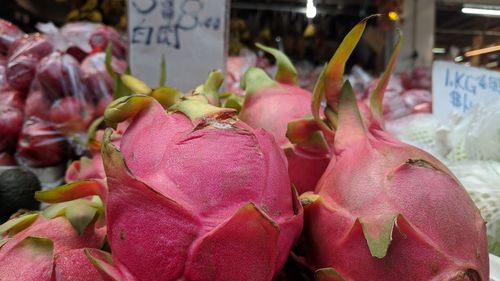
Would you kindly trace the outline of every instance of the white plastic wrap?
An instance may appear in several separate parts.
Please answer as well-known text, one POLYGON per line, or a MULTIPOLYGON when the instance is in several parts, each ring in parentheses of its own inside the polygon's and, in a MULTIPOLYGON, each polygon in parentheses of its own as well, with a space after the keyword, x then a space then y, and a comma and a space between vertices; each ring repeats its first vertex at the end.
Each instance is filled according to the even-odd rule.
POLYGON ((386 124, 387 130, 403 141, 421 148, 432 154, 445 163, 458 178, 469 193, 487 222, 490 252, 500 256, 500 121, 500 98, 497 102, 481 107, 475 108, 465 117, 453 113, 446 121, 439 121, 431 114, 416 114, 407 116, 398 120, 391 121, 386 124))

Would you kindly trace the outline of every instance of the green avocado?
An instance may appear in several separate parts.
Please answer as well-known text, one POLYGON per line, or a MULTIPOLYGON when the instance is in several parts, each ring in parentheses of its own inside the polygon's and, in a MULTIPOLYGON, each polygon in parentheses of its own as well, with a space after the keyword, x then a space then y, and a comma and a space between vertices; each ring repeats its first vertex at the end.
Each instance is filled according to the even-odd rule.
POLYGON ((6 221, 14 213, 21 209, 36 210, 40 208, 40 203, 34 199, 34 193, 42 188, 41 187, 40 182, 35 174, 27 170, 20 167, 14 167, 6 170, 0 171, 0 223, 6 221))

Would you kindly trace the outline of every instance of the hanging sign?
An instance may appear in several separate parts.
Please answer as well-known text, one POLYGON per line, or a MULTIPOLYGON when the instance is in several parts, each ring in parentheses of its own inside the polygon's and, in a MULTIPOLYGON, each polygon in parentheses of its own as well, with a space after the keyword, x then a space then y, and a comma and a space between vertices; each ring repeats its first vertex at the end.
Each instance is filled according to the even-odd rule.
POLYGON ((433 63, 432 76, 433 110, 434 115, 441 118, 448 118, 449 114, 454 111, 464 115, 475 105, 488 103, 500 98, 500 72, 497 72, 475 67, 469 67, 449 62, 441 61, 437 61, 433 63))
POLYGON ((206 78, 210 70, 216 68, 224 70, 224 65, 226 50, 226 23, 228 16, 228 0, 128 0, 128 24, 129 58, 132 73, 153 86, 157 86, 159 81, 161 60, 162 54, 165 58, 167 69, 167 85, 186 91, 203 82, 206 78))

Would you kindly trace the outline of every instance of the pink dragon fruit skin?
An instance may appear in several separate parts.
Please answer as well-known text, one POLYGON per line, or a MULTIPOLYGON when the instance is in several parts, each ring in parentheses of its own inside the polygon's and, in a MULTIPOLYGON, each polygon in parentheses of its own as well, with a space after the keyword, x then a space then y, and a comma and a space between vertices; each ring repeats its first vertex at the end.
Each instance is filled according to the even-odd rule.
POLYGON ((246 96, 238 118, 254 128, 262 128, 270 132, 274 137, 287 156, 290 179, 300 194, 304 192, 313 190, 329 162, 328 149, 313 152, 303 149, 292 143, 287 137, 287 129, 290 121, 303 118, 311 115, 311 93, 295 85, 296 75, 296 70, 286 56, 277 50, 259 45, 257 46, 273 54, 276 58, 278 66, 278 72, 276 76, 278 82, 271 80, 263 70, 251 67, 244 76, 241 84, 246 91, 246 96))
POLYGON ((301 208, 287 175, 286 161, 282 152, 268 133, 262 130, 255 130, 232 116, 232 110, 218 108, 196 100, 185 100, 179 104, 175 113, 166 112, 162 106, 150 97, 134 95, 117 100, 108 108, 107 113, 123 114, 131 107, 140 107, 120 142, 120 151, 106 139, 102 151, 108 186, 107 209, 108 238, 111 249, 113 266, 98 258, 92 258, 95 265, 109 276, 119 276, 117 280, 272 280, 278 273, 288 256, 289 250, 300 233, 302 226, 301 208), (152 220, 155 224, 143 224, 152 220))
POLYGON ((4 235, 0 242, 0 280, 47 281, 66 281, 75 280, 84 281, 103 280, 85 255, 84 248, 101 248, 104 242, 105 228, 99 226, 91 220, 96 216, 98 211, 92 207, 97 205, 82 204, 81 202, 90 202, 81 200, 52 206, 44 211, 44 215, 36 213, 27 215, 11 220, 0 226, 0 235, 4 235), (52 212, 48 219, 44 216, 52 212), (57 214, 61 212, 65 215, 57 214))
POLYGON ((372 96, 371 104, 372 118, 367 125, 360 115, 352 89, 347 81, 343 86, 338 105, 338 125, 335 135, 332 160, 314 191, 301 195, 301 201, 304 205, 305 219, 303 238, 298 249, 306 264, 316 271, 316 280, 321 280, 428 281, 448 280, 459 281, 487 281, 489 276, 487 244, 485 223, 475 205, 457 179, 443 164, 426 152, 401 142, 383 131, 383 111, 382 102, 384 89, 400 48, 400 41, 383 78, 382 86, 372 96))

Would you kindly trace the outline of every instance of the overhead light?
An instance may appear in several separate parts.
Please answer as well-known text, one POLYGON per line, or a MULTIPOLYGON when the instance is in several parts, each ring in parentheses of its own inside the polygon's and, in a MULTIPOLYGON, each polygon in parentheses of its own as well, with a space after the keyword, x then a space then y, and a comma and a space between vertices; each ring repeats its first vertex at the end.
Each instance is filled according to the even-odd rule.
POLYGON ((317 12, 317 10, 313 2, 313 0, 307 0, 306 9, 306 17, 310 19, 314 18, 316 16, 317 12))
POLYGON ((395 11, 389 11, 387 15, 390 20, 393 21, 397 21, 399 18, 399 16, 397 12, 395 11))
POLYGON ((466 58, 467 57, 475 56, 487 53, 495 52, 496 51, 500 51, 500 45, 495 45, 497 46, 493 46, 479 49, 468 51, 465 54, 466 58))
POLYGON ((463 61, 464 57, 462 56, 458 56, 454 58, 455 63, 456 62, 460 62, 463 61))
POLYGON ((446 49, 444 48, 433 48, 432 51, 433 53, 438 54, 444 54, 446 53, 446 49))
POLYGON ((500 16, 500 6, 490 5, 480 5, 468 4, 464 4, 464 5, 461 11, 466 14, 486 15, 487 16, 500 16))

